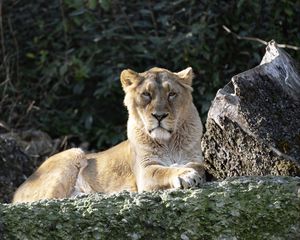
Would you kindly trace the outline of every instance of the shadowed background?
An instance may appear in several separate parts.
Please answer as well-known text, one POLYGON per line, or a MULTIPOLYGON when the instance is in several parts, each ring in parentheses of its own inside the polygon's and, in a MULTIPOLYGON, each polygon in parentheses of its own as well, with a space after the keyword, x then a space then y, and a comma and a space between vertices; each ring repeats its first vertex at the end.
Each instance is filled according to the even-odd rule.
MULTIPOLYGON (((267 41, 274 39, 278 42, 299 46, 300 33, 299 29, 300 15, 300 1, 283 0, 259 1, 199 1, 195 0, 159 1, 79 0, 11 0, 0 2, 0 114, 0 133, 6 134, 14 130, 22 131, 30 129, 43 131, 53 139, 59 139, 55 151, 82 144, 87 150, 102 150, 126 138, 126 125, 127 113, 123 103, 123 94, 119 80, 121 69, 130 68, 136 71, 144 71, 154 66, 164 67, 173 71, 179 71, 189 66, 193 67, 196 77, 194 81, 194 101, 204 122, 211 102, 217 90, 226 84, 233 75, 253 67, 258 64, 265 50, 265 45, 255 41, 238 40, 235 36, 226 32, 222 26, 226 26, 241 36, 257 37, 267 41)), ((45 138, 31 133, 27 140, 31 141, 35 137, 37 143, 46 143, 45 138)), ((287 50, 299 63, 300 51, 287 50)), ((22 137, 24 148, 31 146, 26 144, 26 137, 22 137)), ((35 169, 35 161, 30 170, 35 169)))
MULTIPOLYGON (((68 135, 78 142, 88 141, 93 148, 102 149, 116 143, 125 138, 125 132, 127 113, 122 104, 123 95, 119 81, 120 71, 125 68, 131 68, 137 71, 143 71, 154 66, 164 67, 176 72, 190 65, 197 75, 194 84, 194 97, 200 114, 204 118, 216 91, 228 81, 233 75, 256 65, 264 52, 264 46, 257 42, 238 40, 232 35, 226 33, 222 27, 223 24, 242 36, 254 36, 268 41, 274 38, 278 43, 299 44, 300 4, 293 1, 160 1, 142 1, 90 0, 86 1, 72 0, 55 0, 51 1, 41 0, 14 0, 3 2, 1 12, 2 16, 1 31, 1 56, 0 77, 1 81, 0 102, 1 119, 11 128, 37 128, 47 132, 53 137, 68 135)), ((299 60, 300 52, 289 50, 295 59, 299 60)))

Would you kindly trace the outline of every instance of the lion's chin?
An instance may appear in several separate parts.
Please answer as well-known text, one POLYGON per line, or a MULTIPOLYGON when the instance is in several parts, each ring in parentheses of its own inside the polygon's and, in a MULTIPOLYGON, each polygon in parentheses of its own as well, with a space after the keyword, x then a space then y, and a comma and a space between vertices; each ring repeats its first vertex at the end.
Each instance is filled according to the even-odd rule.
POLYGON ((163 128, 159 127, 158 127, 154 129, 149 132, 150 135, 152 139, 166 141, 170 139, 171 137, 171 132, 163 128))

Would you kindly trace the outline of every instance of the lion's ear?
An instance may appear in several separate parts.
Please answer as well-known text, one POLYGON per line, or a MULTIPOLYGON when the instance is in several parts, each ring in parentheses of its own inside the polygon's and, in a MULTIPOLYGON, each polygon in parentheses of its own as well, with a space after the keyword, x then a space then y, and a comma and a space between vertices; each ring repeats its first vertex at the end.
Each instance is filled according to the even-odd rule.
POLYGON ((134 83, 139 81, 140 79, 140 77, 138 73, 130 69, 126 69, 121 72, 120 78, 122 85, 122 86, 124 90, 128 88, 127 87, 131 86, 134 83))
POLYGON ((182 82, 185 84, 189 86, 193 85, 192 84, 192 81, 194 77, 194 75, 193 71, 191 67, 189 67, 175 74, 182 80, 182 82))

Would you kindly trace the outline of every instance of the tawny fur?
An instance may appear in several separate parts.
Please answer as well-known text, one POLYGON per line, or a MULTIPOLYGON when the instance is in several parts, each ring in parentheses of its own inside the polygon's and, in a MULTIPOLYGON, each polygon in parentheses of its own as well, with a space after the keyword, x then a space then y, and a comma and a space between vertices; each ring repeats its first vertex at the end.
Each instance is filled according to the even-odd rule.
POLYGON ((17 190, 12 202, 29 202, 44 199, 72 197, 84 193, 100 192, 107 193, 119 192, 125 190, 138 192, 174 188, 188 188, 201 184, 204 180, 205 173, 202 163, 203 159, 200 144, 202 133, 202 124, 197 111, 192 101, 192 86, 193 73, 190 67, 178 73, 174 73, 162 68, 153 68, 140 74, 130 70, 124 70, 121 74, 121 81, 125 96, 124 102, 128 110, 129 116, 127 127, 128 139, 114 147, 102 152, 91 154, 84 154, 82 150, 75 148, 56 154, 45 161, 17 190))

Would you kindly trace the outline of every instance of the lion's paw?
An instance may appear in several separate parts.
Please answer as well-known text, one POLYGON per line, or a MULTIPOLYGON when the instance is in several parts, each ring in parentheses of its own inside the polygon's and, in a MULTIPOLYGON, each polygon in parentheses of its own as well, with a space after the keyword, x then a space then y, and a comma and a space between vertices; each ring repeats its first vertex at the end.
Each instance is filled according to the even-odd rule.
POLYGON ((174 188, 181 189, 185 189, 198 186, 204 182, 204 181, 197 171, 191 168, 187 168, 185 169, 172 179, 172 184, 174 188))

